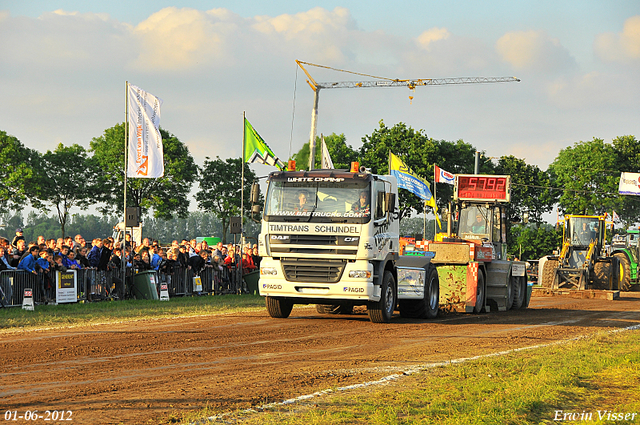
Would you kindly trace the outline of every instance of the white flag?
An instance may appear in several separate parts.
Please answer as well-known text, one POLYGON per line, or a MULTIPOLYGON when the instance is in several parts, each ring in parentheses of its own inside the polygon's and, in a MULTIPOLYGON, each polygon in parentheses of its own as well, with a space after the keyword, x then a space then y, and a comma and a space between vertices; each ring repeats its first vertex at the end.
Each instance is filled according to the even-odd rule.
POLYGON ((127 176, 139 178, 155 178, 164 176, 163 151, 162 140, 159 129, 161 99, 129 83, 128 97, 129 149, 128 153, 127 176))
POLYGON ((321 144, 322 148, 321 161, 321 168, 324 169, 334 169, 334 166, 324 139, 323 135, 321 135, 321 144))

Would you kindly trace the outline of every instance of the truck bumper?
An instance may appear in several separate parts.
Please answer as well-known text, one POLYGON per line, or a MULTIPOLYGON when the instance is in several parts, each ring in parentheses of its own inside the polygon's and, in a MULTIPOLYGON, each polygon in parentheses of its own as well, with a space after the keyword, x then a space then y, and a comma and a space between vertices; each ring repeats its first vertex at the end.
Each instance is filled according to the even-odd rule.
MULTIPOLYGON (((297 282, 289 281, 285 278, 281 261, 263 257, 261 264, 261 274, 259 282, 259 292, 261 296, 295 298, 315 303, 311 300, 354 301, 364 302, 380 300, 380 285, 373 285, 373 267, 368 261, 358 261, 347 264, 339 281, 334 283, 318 282, 297 282), (349 272, 358 270, 370 271, 370 278, 349 278, 349 272)), ((323 260, 318 259, 319 264, 323 260)))

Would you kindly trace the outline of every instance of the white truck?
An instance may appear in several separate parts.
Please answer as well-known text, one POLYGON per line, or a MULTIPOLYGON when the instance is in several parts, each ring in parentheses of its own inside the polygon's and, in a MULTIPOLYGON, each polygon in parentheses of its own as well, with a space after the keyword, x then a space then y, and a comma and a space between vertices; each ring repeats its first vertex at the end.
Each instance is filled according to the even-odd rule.
POLYGON ((431 264, 429 252, 418 256, 399 256, 399 218, 397 181, 393 176, 372 174, 356 167, 352 172, 345 170, 280 171, 270 173, 258 245, 261 258, 259 289, 261 295, 266 297, 267 310, 273 318, 287 318, 295 304, 316 304, 319 312, 350 313, 355 305, 366 305, 371 322, 389 322, 397 306, 403 317, 433 318, 437 315, 439 304, 439 286, 437 269, 431 264))
MULTIPOLYGON (((142 243, 142 224, 139 226, 126 228, 126 233, 132 235, 132 239, 139 247, 142 243)), ((114 240, 116 245, 121 242, 124 237, 125 233, 125 229, 124 222, 119 222, 113 229, 112 237, 114 240)))

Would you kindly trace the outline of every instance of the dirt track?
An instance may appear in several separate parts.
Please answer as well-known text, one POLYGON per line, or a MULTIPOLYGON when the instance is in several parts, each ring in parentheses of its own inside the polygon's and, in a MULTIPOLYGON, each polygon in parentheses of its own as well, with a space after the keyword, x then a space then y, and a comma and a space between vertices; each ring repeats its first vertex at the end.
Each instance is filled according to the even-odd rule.
MULTIPOLYGON (((265 311, 232 315, 133 322, 128 324, 92 326, 65 330, 2 333, 0 345, 0 415, 9 410, 21 415, 36 410, 42 415, 47 410, 72 411, 73 424, 142 423, 160 423, 172 413, 199 409, 208 404, 221 412, 283 400, 336 386, 370 381, 391 374, 391 367, 410 367, 417 364, 464 357, 545 343, 613 328, 640 324, 640 293, 628 293, 616 301, 561 298, 533 298, 530 309, 477 315, 448 315, 432 321, 414 321, 397 318, 387 325, 371 324, 365 314, 342 316, 318 315, 313 307, 296 306, 290 319, 270 319, 265 311)), ((48 423, 41 419, 28 423, 48 423)))

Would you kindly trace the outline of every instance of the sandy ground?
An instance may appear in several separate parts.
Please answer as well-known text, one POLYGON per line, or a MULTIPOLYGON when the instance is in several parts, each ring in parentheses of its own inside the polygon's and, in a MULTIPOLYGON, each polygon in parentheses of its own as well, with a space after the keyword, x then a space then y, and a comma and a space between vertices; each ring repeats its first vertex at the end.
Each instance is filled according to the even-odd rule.
MULTIPOLYGON (((410 368, 418 364, 472 356, 556 341, 609 329, 640 324, 640 293, 625 293, 619 301, 554 297, 533 298, 529 309, 476 315, 445 315, 431 321, 405 320, 396 316, 390 324, 370 324, 366 313, 342 316, 316 314, 314 307, 296 306, 289 319, 272 319, 263 311, 230 315, 139 321, 122 324, 79 327, 67 329, 0 333, 0 413, 17 412, 12 416, 24 416, 26 412, 64 411, 72 420, 58 423, 91 424, 134 424, 166 422, 172 413, 201 409, 207 405, 221 412, 271 403, 334 387, 371 381, 390 374, 390 367, 410 368)), ((11 423, 53 423, 44 417, 37 420, 20 420, 11 423)))

